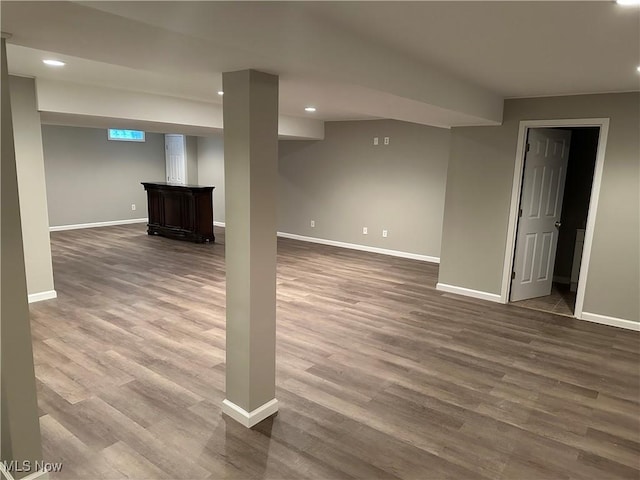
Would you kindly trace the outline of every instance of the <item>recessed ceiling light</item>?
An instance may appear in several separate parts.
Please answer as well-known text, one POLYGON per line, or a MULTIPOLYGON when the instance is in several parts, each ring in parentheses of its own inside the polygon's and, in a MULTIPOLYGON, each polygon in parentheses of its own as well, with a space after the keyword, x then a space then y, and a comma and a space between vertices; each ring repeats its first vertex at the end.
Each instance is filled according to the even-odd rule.
POLYGON ((64 62, 57 60, 50 59, 47 59, 43 60, 43 63, 49 66, 60 67, 65 65, 65 62, 64 62))
POLYGON ((640 5, 640 0, 616 0, 616 3, 623 6, 636 6, 640 5))
POLYGON ((317 108, 310 106, 307 107, 306 106, 304 110, 308 112, 315 112, 317 108))
POLYGON ((638 66, 637 69, 638 72, 640 72, 640 66, 638 66))
POLYGON ((222 90, 218 91, 217 94, 221 96, 225 94, 224 93, 222 90))

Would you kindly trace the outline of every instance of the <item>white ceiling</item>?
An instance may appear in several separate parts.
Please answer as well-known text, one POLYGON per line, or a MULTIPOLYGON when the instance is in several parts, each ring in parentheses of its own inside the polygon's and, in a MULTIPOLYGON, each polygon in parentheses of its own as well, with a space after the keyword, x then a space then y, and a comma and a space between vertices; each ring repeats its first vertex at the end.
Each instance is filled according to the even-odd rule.
POLYGON ((330 120, 390 118, 440 126, 500 123, 502 98, 640 90, 640 9, 622 7, 611 1, 593 2, 248 2, 13 2, 2 0, 2 31, 12 33, 8 48, 9 69, 11 73, 174 96, 220 104, 221 72, 253 68, 280 75, 280 109, 283 114, 330 120), (45 67, 40 60, 52 56, 68 62, 61 70, 45 67), (305 114, 303 107, 312 104, 319 109, 315 114, 305 114))
POLYGON ((360 2, 347 2, 336 7, 320 2, 308 6, 320 15, 367 38, 392 47, 422 62, 429 62, 509 98, 518 97, 549 96, 640 90, 640 77, 635 69, 640 65, 640 8, 620 6, 610 1, 536 1, 406 2, 400 8, 396 2, 381 2, 364 7, 360 2))

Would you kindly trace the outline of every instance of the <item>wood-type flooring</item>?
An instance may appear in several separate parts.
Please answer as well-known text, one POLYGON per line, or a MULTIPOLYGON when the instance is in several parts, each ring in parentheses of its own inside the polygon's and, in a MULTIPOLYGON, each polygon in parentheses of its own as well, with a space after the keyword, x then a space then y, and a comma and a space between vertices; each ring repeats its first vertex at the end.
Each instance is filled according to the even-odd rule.
POLYGON ((435 291, 438 265, 284 239, 278 240, 277 357, 277 394, 281 411, 250 430, 221 414, 225 377, 225 287, 223 231, 216 230, 216 245, 198 245, 146 235, 143 224, 51 233, 57 299, 30 305, 44 457, 47 462, 64 462, 63 470, 51 479, 442 479, 640 479, 639 334, 528 309, 465 298, 435 291))
POLYGON ((513 302, 516 306, 548 312, 560 315, 573 316, 574 314, 576 299, 576 292, 572 292, 569 285, 553 283, 550 295, 513 302))

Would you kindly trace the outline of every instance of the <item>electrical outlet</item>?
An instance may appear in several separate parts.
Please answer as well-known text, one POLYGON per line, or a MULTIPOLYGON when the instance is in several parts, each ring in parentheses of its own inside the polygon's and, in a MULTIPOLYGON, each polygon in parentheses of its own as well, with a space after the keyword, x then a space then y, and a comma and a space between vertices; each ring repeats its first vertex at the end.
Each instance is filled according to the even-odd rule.
POLYGON ((382 230, 382 237, 386 238, 387 236, 388 238, 388 230, 384 229, 386 230, 382 230))
POLYGON ((136 204, 131 204, 131 210, 134 211, 136 210, 136 204))
POLYGON ((374 137, 373 140, 373 145, 378 145, 379 143, 379 139, 378 137, 374 137))
POLYGON ((362 232, 364 235, 368 234, 368 229, 367 227, 363 227, 362 232))
POLYGON ((384 137, 384 145, 389 145, 390 141, 390 137, 384 137))
POLYGON ((310 222, 310 227, 313 228, 315 227, 315 222, 316 221, 312 220, 310 222))

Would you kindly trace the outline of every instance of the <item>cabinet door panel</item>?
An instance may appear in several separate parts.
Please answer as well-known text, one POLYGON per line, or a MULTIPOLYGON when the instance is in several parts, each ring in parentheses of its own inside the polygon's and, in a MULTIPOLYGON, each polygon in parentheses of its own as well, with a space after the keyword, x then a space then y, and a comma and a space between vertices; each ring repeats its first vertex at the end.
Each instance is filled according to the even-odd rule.
POLYGON ((183 202, 182 195, 169 192, 164 194, 164 208, 165 216, 164 214, 165 226, 169 227, 182 228, 183 216, 183 202))
POLYGON ((164 223, 164 217, 163 200, 162 196, 159 192, 155 191, 148 191, 148 213, 149 223, 154 224, 160 225, 164 223))

